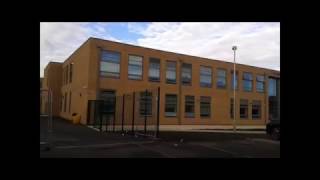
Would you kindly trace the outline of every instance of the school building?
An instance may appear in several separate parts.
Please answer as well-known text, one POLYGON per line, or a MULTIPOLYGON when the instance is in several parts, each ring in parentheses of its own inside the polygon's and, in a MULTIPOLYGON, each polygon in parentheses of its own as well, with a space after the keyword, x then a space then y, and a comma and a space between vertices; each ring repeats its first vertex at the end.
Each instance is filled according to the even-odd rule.
POLYGON ((100 39, 94 38, 89 38, 62 63, 51 62, 46 67, 42 84, 42 88, 50 88, 53 92, 53 101, 54 115, 68 120, 72 120, 72 114, 77 112, 81 117, 80 124, 87 124, 88 108, 89 100, 103 99, 108 96, 120 96, 126 93, 148 89, 154 89, 160 87, 159 118, 160 125, 233 125, 233 99, 234 87, 236 91, 236 125, 265 125, 269 120, 280 120, 280 71, 239 64, 236 64, 236 84, 233 83, 233 63, 159 50, 100 39))

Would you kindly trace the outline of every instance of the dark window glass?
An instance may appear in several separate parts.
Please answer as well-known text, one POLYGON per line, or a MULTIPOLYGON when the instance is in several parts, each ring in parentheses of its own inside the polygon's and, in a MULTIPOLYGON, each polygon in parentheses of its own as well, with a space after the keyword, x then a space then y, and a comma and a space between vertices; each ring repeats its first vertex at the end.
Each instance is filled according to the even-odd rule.
POLYGON ((152 58, 150 58, 149 63, 149 80, 152 81, 160 81, 160 59, 152 58))
POLYGON ((192 65, 190 64, 183 63, 182 66, 182 75, 181 73, 182 79, 182 84, 185 85, 191 85, 192 71, 192 65))
POLYGON ((140 115, 145 115, 149 116, 152 115, 152 93, 150 92, 141 92, 140 95, 140 115))
POLYGON ((176 116, 177 110, 177 95, 170 94, 166 94, 165 105, 165 115, 168 116, 176 116))
POLYGON ((260 119, 261 117, 261 101, 253 101, 252 106, 252 119, 260 119))
POLYGON ((200 99, 200 116, 203 117, 210 117, 211 111, 211 97, 209 97, 201 96, 200 99))
POLYGON ((244 119, 248 119, 248 100, 240 100, 240 118, 244 119))
POLYGON ((185 116, 188 117, 194 117, 194 96, 185 96, 185 116))

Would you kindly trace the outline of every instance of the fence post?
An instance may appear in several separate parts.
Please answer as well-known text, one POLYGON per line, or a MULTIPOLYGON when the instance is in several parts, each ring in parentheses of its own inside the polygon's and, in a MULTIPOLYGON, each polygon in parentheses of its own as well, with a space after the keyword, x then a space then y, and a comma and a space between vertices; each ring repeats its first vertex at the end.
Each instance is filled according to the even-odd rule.
POLYGON ((157 119, 156 134, 156 138, 160 137, 159 136, 159 112, 160 106, 159 108, 160 102, 160 87, 158 87, 157 102, 157 119))
POLYGON ((134 126, 135 112, 135 92, 133 92, 133 110, 132 114, 133 112, 132 121, 132 135, 134 132, 134 126))

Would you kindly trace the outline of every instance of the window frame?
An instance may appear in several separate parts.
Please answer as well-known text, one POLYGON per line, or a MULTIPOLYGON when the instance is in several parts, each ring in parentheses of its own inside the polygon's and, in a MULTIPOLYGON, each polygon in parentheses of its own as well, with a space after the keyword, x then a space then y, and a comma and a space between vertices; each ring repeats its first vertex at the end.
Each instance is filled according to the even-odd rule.
POLYGON ((180 77, 181 77, 180 79, 181 83, 180 81, 181 85, 186 86, 192 86, 192 63, 183 63, 181 65, 181 69, 180 72, 181 70, 180 77), (183 76, 182 78, 183 70, 183 66, 184 64, 187 65, 191 65, 190 68, 191 66, 190 70, 191 68, 190 75, 191 73, 190 78, 190 83, 187 84, 183 82, 183 76))
POLYGON ((253 79, 253 73, 249 72, 243 72, 242 75, 242 88, 243 92, 253 92, 253 81, 254 77, 253 79), (245 86, 245 82, 247 81, 251 82, 251 90, 246 90, 245 86), (250 74, 251 76, 251 80, 245 79, 245 74, 250 74))
POLYGON ((177 61, 167 60, 166 61, 166 78, 165 76, 166 80, 166 83, 169 84, 176 84, 177 82, 177 61), (172 81, 167 81, 170 79, 167 78, 168 68, 168 64, 170 63, 174 63, 175 65, 175 72, 174 70, 175 74, 175 78, 174 82, 172 81))
POLYGON ((99 71, 99 77, 107 78, 120 79, 121 71, 121 62, 122 56, 121 52, 116 51, 112 50, 108 50, 102 49, 100 51, 99 71), (104 71, 101 70, 101 63, 103 62, 111 63, 115 64, 119 64, 119 72, 117 73, 112 72, 104 71), (112 62, 103 60, 102 57, 102 55, 103 51, 119 54, 119 63, 112 62), (108 75, 107 76, 107 73, 116 75, 117 76, 108 75), (106 73, 106 74, 102 74, 102 73, 106 73))
POLYGON ((185 95, 184 102, 185 100, 184 106, 185 104, 184 114, 185 118, 194 118, 195 116, 195 96, 191 95, 185 95), (189 106, 191 105, 187 103, 189 103, 192 101, 187 101, 187 97, 192 97, 193 101, 192 100, 193 105, 192 103, 193 108, 193 112, 188 112, 186 111, 188 104, 189 106))
POLYGON ((149 62, 148 67, 148 81, 153 82, 161 82, 161 60, 160 58, 150 57, 149 56, 149 60, 148 64, 149 62), (150 75, 150 65, 152 60, 157 60, 159 65, 159 75, 158 79, 149 79, 151 78, 150 75))
POLYGON ((211 118, 212 114, 211 111, 212 111, 211 107, 212 109, 211 103, 212 105, 211 100, 211 96, 200 96, 200 104, 199 102, 200 108, 200 118, 211 118), (205 105, 209 104, 209 111, 208 116, 203 116, 201 109, 202 110, 201 106, 202 108, 203 103, 206 103, 205 105), (209 102, 204 102, 203 99, 204 98, 208 98, 209 102))
POLYGON ((218 89, 227 89, 227 75, 228 77, 227 72, 228 72, 227 69, 223 68, 217 68, 217 73, 216 78, 217 76, 216 87, 218 89), (218 85, 219 79, 221 76, 219 76, 219 71, 224 71, 225 73, 225 78, 224 76, 225 81, 225 85, 223 87, 219 87, 218 85))
POLYGON ((128 80, 143 81, 144 79, 144 56, 143 56, 136 54, 128 54, 128 64, 127 68, 128 66, 127 78, 128 80), (141 57, 141 79, 137 79, 131 78, 129 76, 134 74, 129 74, 130 59, 130 55, 131 56, 141 57))
MULTIPOLYGON (((199 78, 200 87, 207 88, 212 88, 213 82, 213 68, 210 66, 200 65, 199 72, 199 76, 200 80, 199 78), (211 82, 209 85, 204 85, 201 81, 202 72, 201 74, 201 68, 207 68, 211 70, 210 78, 211 82)), ((209 77, 208 75, 207 77, 209 77)))
MULTIPOLYGON (((176 94, 165 94, 165 117, 177 117, 178 109, 178 95, 176 94), (166 111, 168 103, 167 105, 167 96, 175 96, 175 115, 170 115, 166 114, 169 113, 166 111)), ((168 112, 170 113, 172 113, 172 112, 168 112)), ((171 105, 173 104, 168 104, 171 105)))
POLYGON ((256 81, 256 89, 255 87, 256 92, 261 93, 265 93, 265 76, 263 75, 256 75, 256 79, 255 77, 256 81), (263 87, 263 89, 261 92, 260 89, 258 91, 258 83, 262 83, 263 87), (263 81, 258 80, 258 77, 263 77, 263 81))

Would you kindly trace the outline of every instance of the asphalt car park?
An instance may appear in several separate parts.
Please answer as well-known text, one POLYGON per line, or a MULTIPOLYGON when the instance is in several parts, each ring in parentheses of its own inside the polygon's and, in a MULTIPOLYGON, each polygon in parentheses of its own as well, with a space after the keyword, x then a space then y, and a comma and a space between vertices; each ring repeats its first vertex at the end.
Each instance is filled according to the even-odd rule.
MULTIPOLYGON (((53 119, 53 131, 49 143, 51 149, 47 149, 40 145, 40 157, 43 158, 280 158, 280 141, 275 141, 271 139, 264 133, 251 134, 226 132, 161 132, 158 139, 130 135, 122 133, 100 132, 83 125, 75 125, 67 121, 57 118, 53 119)), ((47 141, 47 121, 44 119, 40 119, 40 141, 47 141)))

